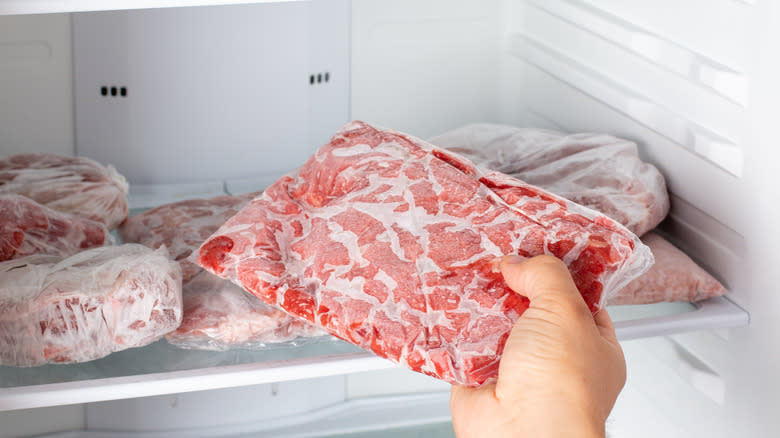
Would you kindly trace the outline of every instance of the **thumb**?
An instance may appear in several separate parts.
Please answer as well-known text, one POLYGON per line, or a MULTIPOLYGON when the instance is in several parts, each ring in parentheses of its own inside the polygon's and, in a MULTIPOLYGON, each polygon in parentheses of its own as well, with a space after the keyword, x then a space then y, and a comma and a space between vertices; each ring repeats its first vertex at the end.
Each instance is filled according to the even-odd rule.
POLYGON ((503 259, 501 265, 501 271, 508 286, 517 293, 528 298, 530 302, 529 307, 551 312, 560 316, 574 316, 585 313, 590 317, 590 312, 584 300, 577 289, 566 265, 556 257, 548 255, 542 255, 516 263, 516 256, 508 256, 503 259))

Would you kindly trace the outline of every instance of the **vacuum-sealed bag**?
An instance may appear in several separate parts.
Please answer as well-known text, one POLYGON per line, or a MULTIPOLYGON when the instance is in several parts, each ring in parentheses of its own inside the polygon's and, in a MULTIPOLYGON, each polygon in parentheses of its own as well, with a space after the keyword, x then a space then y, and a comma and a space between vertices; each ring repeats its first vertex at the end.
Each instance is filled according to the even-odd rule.
POLYGON ((83 250, 110 243, 111 239, 105 227, 100 223, 69 214, 58 212, 43 206, 28 198, 13 194, 0 194, 0 261, 36 254, 42 254, 66 257, 83 250))
POLYGON ((168 342, 180 348, 223 351, 235 348, 250 349, 262 349, 278 343, 304 342, 303 338, 307 338, 325 335, 325 331, 273 307, 229 281, 220 278, 206 271, 202 271, 183 285, 183 315, 182 323, 177 329, 165 336, 168 342))
POLYGON ((604 134, 586 133, 566 135, 550 131, 491 124, 471 124, 431 138, 430 142, 463 155, 482 167, 508 174, 528 183, 544 188, 560 196, 598 211, 616 220, 640 236, 657 226, 669 211, 669 200, 664 178, 657 169, 639 158, 636 143, 604 134))
POLYGON ((111 166, 104 166, 92 160, 82 157, 69 157, 50 154, 22 154, 0 158, 0 193, 14 193, 28 197, 45 206, 57 211, 72 214, 104 224, 109 230, 113 229, 127 217, 128 213, 127 193, 128 185, 124 177, 111 166))
POLYGON ((641 239, 653 252, 656 262, 649 270, 618 291, 616 295, 610 298, 608 304, 615 305, 640 304, 647 304, 661 302, 691 302, 724 295, 727 291, 724 286, 699 266, 683 252, 659 235, 653 232, 649 232, 641 239))
POLYGON ((378 129, 361 122, 353 122, 342 129, 298 170, 281 178, 221 227, 199 250, 197 262, 208 270, 239 285, 269 303, 325 328, 332 334, 413 369, 456 384, 475 386, 495 380, 505 340, 515 321, 527 309, 528 301, 508 288, 496 264, 502 256, 552 254, 566 262, 583 297, 594 313, 603 305, 606 298, 652 265, 651 251, 623 226, 603 215, 501 173, 482 170, 456 154, 395 131, 378 129))
POLYGON ((129 244, 118 246, 108 246, 85 251, 64 259, 58 257, 37 255, 0 263, 0 365, 34 366, 50 363, 67 363, 82 362, 100 358, 119 350, 147 345, 175 329, 181 323, 181 273, 179 265, 169 259, 164 249, 155 251, 140 245, 129 244))

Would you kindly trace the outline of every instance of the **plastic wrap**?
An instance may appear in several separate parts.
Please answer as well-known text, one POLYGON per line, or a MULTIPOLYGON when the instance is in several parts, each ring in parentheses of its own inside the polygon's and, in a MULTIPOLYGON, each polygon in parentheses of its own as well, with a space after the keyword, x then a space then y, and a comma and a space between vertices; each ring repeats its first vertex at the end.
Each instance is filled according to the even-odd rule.
POLYGON ((179 265, 168 258, 165 249, 154 251, 140 245, 129 244, 91 249, 65 259, 51 256, 37 255, 0 263, 0 365, 33 366, 49 363, 64 363, 83 362, 103 357, 112 352, 149 344, 177 327, 181 321, 181 273, 179 265))
POLYGON ((505 173, 531 184, 541 187, 570 200, 598 211, 616 220, 640 236, 657 226, 669 211, 669 200, 664 178, 655 167, 639 159, 636 145, 629 141, 603 134, 586 133, 566 135, 549 131, 491 124, 471 124, 432 138, 430 142, 463 155, 483 167, 505 173))
POLYGON ((187 258, 196 249, 228 219, 237 213, 248 202, 262 192, 254 192, 238 196, 220 196, 204 199, 188 200, 162 205, 127 219, 119 228, 119 235, 124 242, 139 243, 155 249, 165 245, 173 258, 181 263, 183 283, 186 282, 203 270, 187 258))
POLYGON ((281 178, 221 227, 200 249, 197 261, 208 270, 240 285, 265 301, 327 329, 332 334, 413 369, 453 383, 475 386, 495 379, 504 343, 514 322, 528 306, 527 300, 507 288, 496 262, 504 255, 517 254, 528 257, 545 253, 560 257, 568 266, 591 311, 598 311, 606 298, 652 265, 651 252, 627 229, 603 215, 498 172, 484 171, 462 157, 396 131, 380 130, 361 122, 353 122, 342 129, 297 171, 281 178))
POLYGON ((656 262, 649 270, 631 282, 614 296, 610 298, 608 304, 615 305, 640 304, 647 304, 661 302, 685 302, 698 301, 723 295, 728 291, 718 281, 700 267, 683 252, 659 235, 653 232, 649 232, 641 239, 653 252, 656 262))
POLYGON ((178 329, 165 336, 168 342, 181 348, 224 351, 232 348, 255 349, 264 348, 272 344, 292 341, 301 337, 310 337, 326 335, 325 331, 273 307, 255 297, 229 281, 220 278, 208 272, 203 271, 183 285, 183 320, 178 329))
POLYGON ((235 214, 250 200, 262 192, 254 192, 236 196, 222 196, 184 201, 163 205, 138 215, 130 217, 119 229, 123 241, 141 243, 153 249, 165 245, 174 258, 181 264, 183 275, 183 316, 181 326, 166 337, 168 342, 182 348, 213 350, 225 350, 233 348, 258 349, 299 338, 325 335, 324 331, 274 308, 235 285, 206 272, 188 258, 218 227, 235 214))
POLYGON ((32 199, 39 203, 57 211, 71 214, 102 223, 111 231, 128 216, 127 194, 128 188, 126 180, 110 165, 105 167, 94 161, 83 157, 68 157, 49 154, 21 154, 0 159, 0 193, 16 193, 32 199))
POLYGON ((12 194, 0 194, 0 261, 36 254, 44 254, 67 257, 85 249, 104 245, 111 242, 110 235, 102 224, 76 216, 58 212, 45 207, 26 197, 12 194))

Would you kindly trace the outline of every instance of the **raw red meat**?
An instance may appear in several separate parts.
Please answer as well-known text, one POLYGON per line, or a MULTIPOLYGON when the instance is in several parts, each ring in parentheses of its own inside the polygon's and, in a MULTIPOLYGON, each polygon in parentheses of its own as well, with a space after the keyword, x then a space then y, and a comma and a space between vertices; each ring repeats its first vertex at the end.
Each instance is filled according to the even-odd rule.
POLYGON ((49 154, 21 154, 0 159, 0 193, 16 193, 27 197, 54 210, 71 214, 102 223, 111 231, 128 216, 128 206, 126 198, 128 187, 126 180, 110 165, 105 167, 94 161, 83 157, 68 157, 49 154))
POLYGON ((291 316, 280 310, 276 309, 230 282, 205 271, 202 271, 183 286, 183 316, 182 323, 178 329, 166 335, 167 342, 182 348, 214 350, 222 351, 234 348, 257 349, 273 344, 290 341, 302 337, 323 336, 325 332, 309 323, 291 316))
POLYGON ((237 213, 248 202, 262 192, 254 192, 238 196, 220 196, 207 199, 194 199, 163 205, 129 218, 119 227, 119 234, 124 242, 141 244, 155 249, 164 244, 173 258, 181 263, 183 278, 185 283, 201 271, 200 267, 186 258, 226 221, 237 213))
POLYGON ((164 250, 154 251, 143 246, 130 244, 91 249, 65 259, 57 257, 37 255, 0 263, 0 365, 35 366, 47 363, 67 363, 87 361, 103 357, 112 352, 151 343, 177 327, 181 320, 181 274, 178 264, 169 260, 164 250))
POLYGON ((527 307, 527 301, 507 287, 495 263, 504 254, 536 255, 550 253, 566 262, 586 302, 595 313, 606 297, 648 268, 653 259, 648 249, 631 233, 613 220, 498 172, 483 172, 466 159, 396 131, 380 130, 361 122, 353 122, 339 132, 297 171, 281 178, 219 229, 199 250, 198 263, 212 272, 236 282, 265 301, 327 329, 330 333, 413 369, 456 384, 476 385, 495 380, 504 343, 514 322, 527 307))
POLYGON ((640 236, 657 226, 667 214, 670 206, 664 178, 655 167, 640 160, 635 143, 604 134, 585 133, 566 135, 550 131, 491 124, 471 124, 432 138, 430 142, 463 155, 485 168, 502 172, 543 188, 577 203, 594 209, 618 221, 640 236))
POLYGON ((60 213, 40 205, 31 199, 19 195, 7 194, 0 194, 0 261, 36 254, 45 254, 66 257, 88 248, 104 245, 110 241, 108 232, 102 224, 64 213, 60 213))
POLYGON ((183 348, 216 350, 226 350, 230 348, 261 348, 268 344, 284 342, 297 338, 324 335, 323 331, 282 311, 275 309, 228 281, 215 276, 188 260, 191 253, 195 250, 228 219, 236 214, 248 202, 262 192, 253 192, 237 196, 221 196, 205 199, 189 200, 163 205, 129 218, 119 229, 120 235, 125 242, 139 243, 154 249, 164 245, 181 265, 183 274, 183 319, 179 328, 166 336, 168 342, 183 348))
POLYGON ((631 282, 614 296, 609 299, 609 305, 634 304, 646 304, 660 302, 683 302, 698 301, 717 296, 723 295, 728 291, 718 281, 700 267, 684 253, 656 233, 651 232, 642 237, 642 241, 650 248, 655 257, 656 263, 646 272, 631 282))

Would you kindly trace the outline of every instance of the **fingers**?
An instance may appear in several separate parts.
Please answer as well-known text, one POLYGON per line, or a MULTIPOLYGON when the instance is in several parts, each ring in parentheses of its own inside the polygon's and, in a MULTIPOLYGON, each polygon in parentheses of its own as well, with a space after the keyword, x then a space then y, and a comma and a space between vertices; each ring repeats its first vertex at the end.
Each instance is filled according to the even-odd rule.
POLYGON ((594 320, 598 328, 601 335, 605 338, 611 340, 617 340, 616 334, 615 330, 614 325, 606 309, 602 309, 594 316, 594 320))
POLYGON ((505 257, 501 264, 502 273, 508 286, 516 292, 530 299, 530 306, 558 313, 562 311, 572 311, 580 315, 584 311, 590 313, 573 280, 565 264, 554 256, 544 255, 528 259, 519 263, 513 263, 513 256, 505 257))

